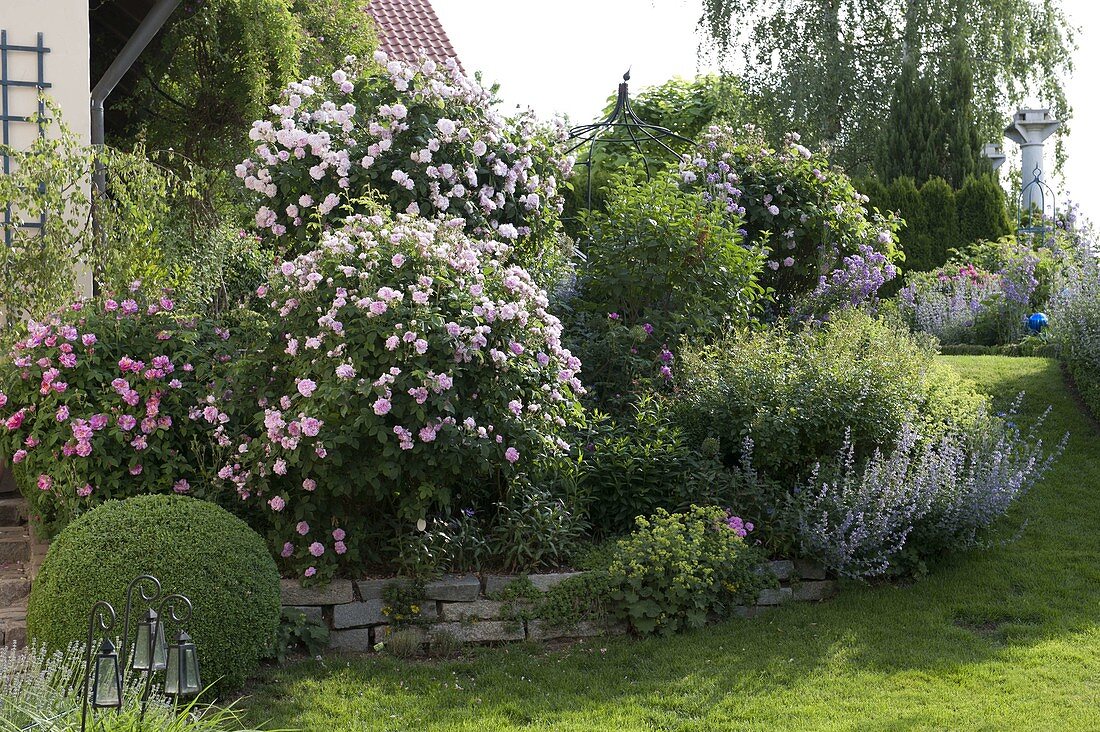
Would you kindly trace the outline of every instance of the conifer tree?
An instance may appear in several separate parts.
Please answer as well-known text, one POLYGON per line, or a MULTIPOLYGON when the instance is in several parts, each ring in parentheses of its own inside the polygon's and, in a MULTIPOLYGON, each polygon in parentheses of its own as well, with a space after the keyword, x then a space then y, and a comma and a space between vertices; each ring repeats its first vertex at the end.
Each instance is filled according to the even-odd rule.
POLYGON ((970 54, 963 32, 956 32, 951 48, 951 59, 942 95, 943 123, 941 142, 945 158, 943 177, 956 189, 961 188, 967 178, 980 172, 981 158, 981 147, 978 129, 973 112, 974 77, 970 61, 970 54))
POLYGON ((942 131, 945 122, 942 108, 927 78, 921 74, 916 61, 911 59, 905 63, 894 89, 889 115, 884 126, 877 172, 887 182, 902 176, 912 177, 918 186, 933 177, 940 175, 943 166, 942 131))

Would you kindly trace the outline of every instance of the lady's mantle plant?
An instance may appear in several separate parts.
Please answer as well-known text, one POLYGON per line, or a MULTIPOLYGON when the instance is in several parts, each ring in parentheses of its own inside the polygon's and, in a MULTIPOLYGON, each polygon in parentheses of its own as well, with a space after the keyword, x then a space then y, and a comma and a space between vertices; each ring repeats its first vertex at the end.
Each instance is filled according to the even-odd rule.
POLYGON ((700 507, 693 505, 686 512, 671 514, 661 508, 650 518, 638 517, 636 531, 616 543, 608 569, 614 606, 635 632, 642 634, 669 634, 685 628, 701 628, 712 614, 730 615, 736 606, 754 604, 760 590, 775 583, 774 576, 760 571, 764 555, 746 542, 746 536, 754 527, 728 511, 715 507, 700 507))
POLYGON ((171 298, 147 299, 135 288, 123 298, 76 304, 43 322, 30 322, 26 336, 16 342, 0 368, 0 453, 9 459, 21 488, 49 531, 61 528, 72 517, 100 501, 150 493, 189 493, 203 486, 202 466, 210 461, 211 425, 227 419, 221 411, 210 406, 207 422, 187 419, 215 373, 230 356, 229 332, 207 321, 176 316, 171 298))
POLYGON ((562 206, 558 180, 571 174, 572 158, 556 159, 552 146, 564 136, 563 127, 540 127, 529 113, 507 121, 493 109, 493 94, 462 74, 453 59, 441 66, 424 56, 415 64, 392 60, 379 51, 372 66, 348 57, 348 70, 336 70, 329 79, 312 78, 288 86, 280 103, 270 107, 277 119, 255 121, 249 135, 258 143, 253 156, 235 169, 247 188, 260 194, 264 202, 256 214, 256 225, 276 236, 307 242, 310 222, 336 223, 351 211, 364 212, 358 201, 368 188, 382 192, 395 212, 462 218, 467 233, 513 242, 530 236, 532 247, 556 230, 562 206))
POLYGON ((511 249, 505 243, 467 238, 461 218, 431 221, 402 214, 394 221, 374 215, 350 218, 342 228, 324 234, 318 249, 283 263, 258 294, 267 301, 272 323, 268 346, 239 363, 238 393, 254 399, 255 413, 221 478, 233 483, 241 498, 262 508, 277 554, 306 577, 327 577, 340 563, 388 559, 397 535, 411 531, 432 511, 471 505, 485 506, 507 492, 507 481, 544 451, 568 448, 556 434, 578 415, 580 361, 562 347, 560 321, 547 311, 547 299, 522 268, 504 263, 511 249))

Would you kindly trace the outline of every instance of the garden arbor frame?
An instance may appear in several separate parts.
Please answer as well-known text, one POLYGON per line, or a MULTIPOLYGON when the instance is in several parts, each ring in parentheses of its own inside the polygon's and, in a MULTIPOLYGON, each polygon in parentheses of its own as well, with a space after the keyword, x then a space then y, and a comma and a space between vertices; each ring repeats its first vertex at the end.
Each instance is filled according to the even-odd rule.
POLYGON ((632 145, 639 153, 643 161, 647 179, 651 178, 650 164, 642 144, 653 143, 683 162, 685 158, 665 141, 677 140, 695 146, 695 142, 665 127, 646 122, 638 117, 631 107, 628 86, 631 74, 629 68, 619 85, 616 103, 611 113, 603 120, 570 128, 568 141, 576 141, 564 154, 572 153, 587 143, 588 147, 584 160, 579 163, 587 168, 586 205, 589 211, 592 207, 592 195, 593 157, 596 146, 619 143, 632 145))

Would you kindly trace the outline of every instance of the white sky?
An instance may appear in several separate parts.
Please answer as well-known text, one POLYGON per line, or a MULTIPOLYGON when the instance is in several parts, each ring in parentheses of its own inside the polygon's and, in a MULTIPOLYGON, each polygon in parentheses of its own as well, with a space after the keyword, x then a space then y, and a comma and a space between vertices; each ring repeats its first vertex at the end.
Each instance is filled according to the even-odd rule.
MULTIPOLYGON (((690 77, 698 72, 696 22, 700 15, 701 0, 547 0, 521 3, 514 0, 433 0, 433 5, 468 72, 483 71, 486 82, 500 81, 502 97, 508 105, 530 106, 543 117, 564 112, 576 125, 594 120, 628 68, 633 66, 631 90, 658 83, 676 75, 690 77)), ((1100 220, 1100 140, 1090 136, 1100 130, 1100 96, 1097 92, 1097 78, 1100 73, 1100 4, 1094 0, 1062 0, 1072 23, 1081 29, 1074 77, 1069 81, 1068 98, 1074 109, 1064 181, 1055 186, 1060 203, 1068 196, 1081 203, 1087 215, 1100 220)), ((1006 146, 1009 162, 1019 165, 1018 153, 1006 146)))

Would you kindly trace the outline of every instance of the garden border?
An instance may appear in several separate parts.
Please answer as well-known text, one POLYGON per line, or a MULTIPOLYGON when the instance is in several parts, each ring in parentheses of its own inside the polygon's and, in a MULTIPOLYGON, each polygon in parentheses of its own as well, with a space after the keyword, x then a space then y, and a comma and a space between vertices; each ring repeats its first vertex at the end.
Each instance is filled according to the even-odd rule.
MULTIPOLYGON (((407 626, 422 635, 422 642, 429 643, 435 634, 445 633, 464 643, 476 644, 558 640, 627 634, 627 626, 620 622, 581 621, 570 626, 561 626, 544 619, 516 617, 512 604, 495 598, 514 581, 526 578, 540 592, 546 592, 568 579, 581 576, 585 572, 560 572, 548 574, 515 575, 495 574, 453 574, 425 584, 417 623, 407 626)), ((321 587, 302 587, 297 580, 283 579, 281 583, 283 608, 302 611, 308 619, 330 629, 329 650, 357 653, 372 651, 396 629, 388 616, 383 591, 386 586, 402 580, 395 578, 353 580, 339 579, 321 587)), ((777 588, 762 590, 755 605, 736 608, 735 617, 750 618, 789 602, 812 602, 824 600, 836 594, 836 584, 819 564, 801 560, 773 560, 764 565, 778 580, 777 588)))

